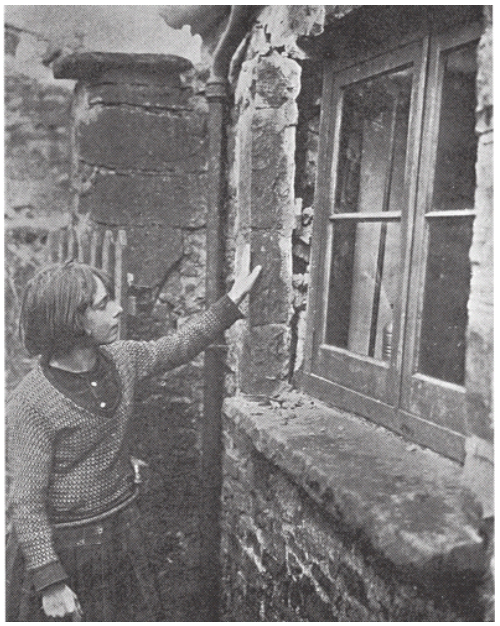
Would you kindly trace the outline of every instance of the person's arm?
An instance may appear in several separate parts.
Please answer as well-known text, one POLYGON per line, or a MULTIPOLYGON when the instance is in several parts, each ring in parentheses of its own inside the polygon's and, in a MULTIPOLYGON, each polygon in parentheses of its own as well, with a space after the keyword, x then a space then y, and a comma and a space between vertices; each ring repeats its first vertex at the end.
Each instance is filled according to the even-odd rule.
POLYGON ((12 483, 10 493, 10 504, 14 529, 25 559, 27 569, 31 571, 34 586, 36 591, 42 594, 44 609, 48 617, 60 617, 66 614, 75 613, 78 609, 76 596, 65 584, 68 578, 53 547, 51 526, 47 517, 45 501, 53 455, 53 436, 39 411, 28 401, 18 395, 7 407, 9 422, 8 457, 9 467, 12 474, 12 483))
POLYGON ((229 293, 221 298, 204 312, 194 316, 184 323, 179 330, 154 341, 138 341, 124 342, 135 365, 136 378, 142 378, 155 372, 166 371, 188 362, 208 346, 226 329, 243 316, 238 306, 247 293, 251 290, 261 272, 261 267, 257 266, 250 274, 245 274, 237 278, 229 293))

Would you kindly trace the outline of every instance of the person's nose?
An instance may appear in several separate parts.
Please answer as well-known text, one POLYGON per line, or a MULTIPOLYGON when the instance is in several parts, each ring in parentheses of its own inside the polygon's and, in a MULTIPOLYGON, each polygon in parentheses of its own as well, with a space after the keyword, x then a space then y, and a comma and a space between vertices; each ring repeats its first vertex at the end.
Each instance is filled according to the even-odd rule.
POLYGON ((118 317, 122 314, 123 310, 123 309, 118 302, 114 301, 115 308, 114 312, 113 317, 118 317))

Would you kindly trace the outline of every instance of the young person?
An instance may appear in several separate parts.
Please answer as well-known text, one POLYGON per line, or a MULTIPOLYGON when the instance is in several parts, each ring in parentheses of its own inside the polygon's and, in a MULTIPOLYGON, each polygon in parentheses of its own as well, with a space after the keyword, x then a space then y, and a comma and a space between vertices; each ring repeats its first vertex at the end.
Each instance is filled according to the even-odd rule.
POLYGON ((162 611, 156 581, 144 550, 133 465, 130 461, 127 433, 133 419, 133 393, 138 380, 153 373, 169 370, 191 360, 242 315, 237 305, 252 288, 262 268, 237 278, 230 292, 204 312, 185 323, 179 331, 154 341, 117 340, 121 307, 113 298, 112 285, 106 273, 84 264, 69 262, 42 269, 27 285, 22 305, 20 327, 23 342, 31 355, 41 355, 37 364, 15 389, 7 405, 7 459, 10 478, 9 509, 12 525, 7 548, 7 621, 40 621, 58 619, 73 621, 162 621, 162 611))

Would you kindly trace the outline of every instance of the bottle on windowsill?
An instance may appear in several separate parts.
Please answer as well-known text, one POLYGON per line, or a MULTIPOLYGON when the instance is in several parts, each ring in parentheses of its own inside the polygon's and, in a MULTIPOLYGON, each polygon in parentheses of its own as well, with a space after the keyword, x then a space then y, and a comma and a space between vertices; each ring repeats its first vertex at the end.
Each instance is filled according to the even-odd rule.
POLYGON ((392 312, 394 307, 391 304, 391 317, 389 321, 385 325, 383 329, 382 344, 382 357, 384 361, 390 361, 392 356, 392 349, 393 327, 393 316, 392 312))

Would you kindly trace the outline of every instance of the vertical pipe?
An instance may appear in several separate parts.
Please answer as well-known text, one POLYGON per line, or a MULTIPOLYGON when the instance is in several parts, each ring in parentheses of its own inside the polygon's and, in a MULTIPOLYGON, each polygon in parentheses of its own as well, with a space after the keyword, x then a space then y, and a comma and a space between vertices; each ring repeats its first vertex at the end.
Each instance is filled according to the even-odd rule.
MULTIPOLYGON (((200 559, 202 583, 202 618, 206 621, 220 621, 221 576, 222 572, 220 557, 221 524, 222 458, 222 410, 224 395, 224 375, 226 348, 223 335, 205 351, 204 376, 204 414, 201 426, 201 453, 202 507, 200 527, 201 540, 200 559)), ((224 277, 226 213, 226 138, 228 75, 231 58, 248 29, 250 20, 256 10, 255 6, 233 5, 227 26, 215 51, 211 75, 206 88, 206 95, 209 105, 208 125, 209 129, 209 193, 207 225, 206 298, 209 305, 224 294, 224 277)))
MULTIPOLYGON (((224 394, 224 362, 226 349, 223 335, 217 341, 206 349, 204 367, 205 372, 204 387, 204 416, 201 426, 201 463, 202 497, 201 536, 202 604, 203 620, 208 621, 218 621, 220 612, 221 578, 220 549, 220 503, 222 484, 222 406, 224 394)), ((226 80, 215 78, 209 81, 206 93, 209 104, 209 194, 207 226, 206 297, 208 305, 214 302, 224 293, 223 269, 224 255, 225 207, 225 151, 226 147, 225 126, 226 98, 226 80)))

